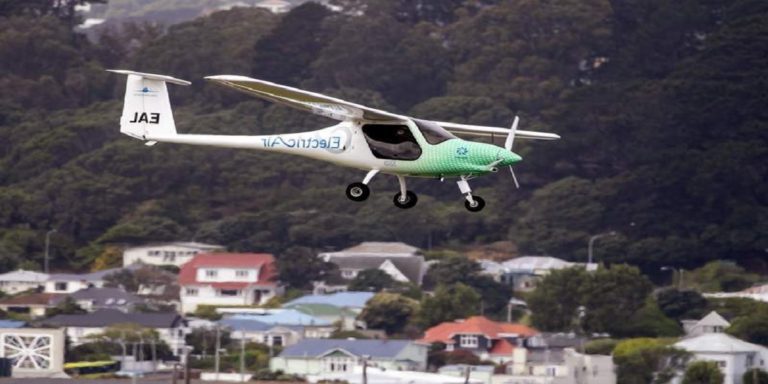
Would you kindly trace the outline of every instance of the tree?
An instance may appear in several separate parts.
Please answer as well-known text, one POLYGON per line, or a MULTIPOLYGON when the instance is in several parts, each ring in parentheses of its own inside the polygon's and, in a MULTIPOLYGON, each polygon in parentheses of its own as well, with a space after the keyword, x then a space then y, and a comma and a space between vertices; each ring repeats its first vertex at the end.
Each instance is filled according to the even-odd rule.
POLYGON ((348 288, 349 291, 362 291, 379 292, 385 289, 395 287, 396 282, 389 274, 379 269, 365 269, 367 270, 360 271, 354 279, 349 283, 348 288))
POLYGON ((479 305, 481 297, 473 288, 461 283, 457 283, 449 286, 445 285, 438 286, 433 296, 424 298, 422 301, 421 308, 418 313, 418 322, 425 327, 430 327, 442 322, 465 318, 479 313, 479 305))
POLYGON ((54 307, 46 309, 45 313, 46 317, 50 317, 62 314, 82 314, 87 313, 84 309, 77 304, 71 297, 67 297, 54 307))
POLYGON ((717 362, 711 361, 697 361, 690 364, 686 370, 681 384, 722 384, 724 380, 724 376, 719 367, 717 362))
POLYGON ((583 302, 580 292, 590 276, 583 268, 569 268, 560 270, 554 270, 541 281, 527 299, 527 303, 532 313, 531 321, 534 326, 543 331, 559 331, 570 330, 578 308, 583 302))
POLYGON ((749 287, 759 280, 759 276, 755 274, 749 273, 742 267, 734 262, 717 260, 708 263, 701 267, 687 273, 684 282, 687 287, 692 287, 705 292, 739 291, 749 287))
POLYGON ((753 313, 737 317, 733 320, 730 327, 725 331, 728 333, 736 337, 749 342, 766 346, 768 346, 768 310, 762 309, 753 313))
POLYGON ((707 307, 707 300, 698 292, 691 290, 685 290, 681 291, 673 288, 659 291, 656 295, 656 299, 661 310, 666 316, 676 320, 701 318, 704 314, 707 307))
POLYGON ((412 316, 416 314, 419 308, 419 304, 416 300, 410 299, 398 294, 386 293, 379 293, 367 302, 365 307, 358 318, 366 322, 368 328, 375 329, 383 329, 389 335, 400 332, 411 320, 412 316))
MULTIPOLYGON (((141 286, 153 288, 162 286, 169 287, 177 284, 175 275, 168 272, 157 266, 144 265, 136 269, 122 269, 105 276, 105 286, 110 287, 121 287, 128 292, 136 293, 141 286)), ((171 291, 169 288, 164 291, 171 291)))
MULTIPOLYGON (((185 342, 194 348, 192 353, 203 355, 204 358, 207 355, 214 355, 216 346, 216 330, 211 328, 195 328, 190 333, 185 336, 185 342)), ((229 345, 231 341, 230 332, 224 329, 219 330, 219 342, 222 347, 229 345)))
POLYGON ((326 262, 319 258, 312 249, 305 247, 291 247, 282 252, 277 260, 278 279, 289 287, 299 289, 311 289, 313 282, 324 280, 336 267, 334 264, 326 262))
POLYGON ((742 384, 768 384, 768 372, 757 368, 752 368, 744 373, 742 377, 742 384))
POLYGON ((624 384, 666 383, 682 370, 690 357, 688 352, 671 347, 672 340, 640 338, 636 339, 630 339, 619 342, 613 350, 613 359, 617 367, 617 382, 624 384))
POLYGON ((614 265, 609 268, 602 268, 594 272, 590 273, 585 285, 581 288, 582 305, 586 307, 585 330, 592 332, 606 332, 616 336, 621 336, 630 331, 633 316, 646 305, 646 300, 651 292, 653 287, 649 279, 641 273, 638 268, 627 265, 614 265))

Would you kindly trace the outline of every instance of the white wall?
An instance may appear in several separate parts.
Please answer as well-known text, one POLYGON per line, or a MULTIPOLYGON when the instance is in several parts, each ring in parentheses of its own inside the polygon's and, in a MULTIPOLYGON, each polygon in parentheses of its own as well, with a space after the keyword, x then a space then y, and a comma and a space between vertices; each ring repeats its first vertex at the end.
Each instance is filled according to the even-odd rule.
POLYGON ((104 280, 90 281, 59 281, 51 280, 45 282, 44 291, 47 293, 73 293, 83 289, 87 289, 91 284, 93 287, 100 288, 104 287, 104 280), (66 284, 65 289, 59 291, 56 287, 57 283, 62 283, 66 284))
POLYGON ((222 250, 225 248, 200 248, 171 244, 159 244, 157 245, 143 246, 128 248, 123 251, 123 264, 126 266, 139 262, 151 265, 172 265, 180 267, 193 258, 196 254, 201 253, 222 250))
POLYGON ((254 283, 259 281, 259 268, 221 268, 213 267, 209 268, 199 267, 196 271, 196 281, 201 283, 208 282, 249 282, 254 283), (215 276, 210 276, 208 272, 212 272, 215 276))
POLYGON ((255 305, 260 305, 265 303, 277 294, 277 289, 273 287, 253 287, 240 289, 240 294, 236 296, 221 296, 219 290, 208 285, 186 285, 181 287, 180 293, 181 305, 181 312, 188 313, 194 312, 198 305, 232 306, 255 305), (254 291, 261 290, 261 297, 256 303, 254 291), (188 289, 197 289, 197 295, 192 295, 188 294, 188 289))

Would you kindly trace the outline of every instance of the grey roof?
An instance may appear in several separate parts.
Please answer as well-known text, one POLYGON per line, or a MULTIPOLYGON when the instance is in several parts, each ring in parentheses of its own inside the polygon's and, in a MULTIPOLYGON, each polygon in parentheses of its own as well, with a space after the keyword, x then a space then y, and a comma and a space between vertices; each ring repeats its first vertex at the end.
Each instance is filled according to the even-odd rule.
POLYGON ((360 340, 338 339, 303 339, 299 343, 286 347, 279 356, 284 357, 315 357, 320 356, 338 349, 348 352, 356 356, 368 355, 374 358, 394 358, 401 353, 401 351, 412 344, 412 341, 398 340, 360 340))
POLYGON ((576 264, 561 259, 548 256, 522 256, 502 262, 501 267, 513 272, 518 271, 527 271, 544 270, 561 269, 570 267, 576 264))
POLYGON ((419 248, 400 242, 363 242, 355 246, 342 250, 336 254, 368 254, 411 255, 419 253, 419 248))
POLYGON ((140 265, 136 264, 122 268, 115 268, 98 271, 89 273, 81 274, 71 274, 67 273, 51 274, 47 280, 50 281, 99 281, 103 280, 108 276, 115 273, 125 269, 131 270, 140 268, 140 265))
POLYGON ((35 283, 40 283, 46 281, 50 275, 44 273, 40 273, 35 271, 31 271, 20 269, 18 270, 0 274, 0 281, 22 282, 35 283))
POLYGON ((45 324, 67 327, 104 327, 124 323, 134 323, 145 327, 154 328, 170 328, 178 326, 183 319, 178 313, 124 313, 120 311, 112 309, 102 309, 93 313, 85 314, 78 314, 58 315, 42 321, 45 324))
POLYGON ((378 269, 384 262, 388 260, 410 281, 417 284, 420 284, 426 269, 423 256, 399 257, 393 257, 382 255, 340 256, 332 254, 328 254, 328 261, 338 266, 340 270, 347 269, 361 270, 370 269, 378 269))
POLYGON ((529 348, 545 348, 554 349, 573 348, 578 347, 589 340, 583 336, 579 336, 573 333, 540 333, 533 336, 526 340, 526 346, 529 348))
MULTIPOLYGON (((89 287, 91 288, 82 289, 67 296, 76 301, 89 300, 93 302, 92 305, 95 307, 120 308, 144 302, 144 299, 118 288, 103 288, 89 287)), ((56 299, 57 303, 65 299, 61 297, 56 299)))

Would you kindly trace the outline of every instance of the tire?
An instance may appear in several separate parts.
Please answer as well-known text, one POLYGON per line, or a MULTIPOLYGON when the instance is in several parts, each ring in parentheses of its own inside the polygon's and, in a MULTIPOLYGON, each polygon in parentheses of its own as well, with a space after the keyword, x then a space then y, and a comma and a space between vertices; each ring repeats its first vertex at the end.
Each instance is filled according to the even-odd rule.
POLYGON ((406 198, 405 202, 400 202, 401 193, 399 192, 394 195, 393 201, 395 205, 399 208, 403 209, 407 209, 411 208, 415 206, 418 200, 417 196, 414 192, 410 191, 406 191, 406 198))
POLYGON ((475 201, 475 206, 471 205, 469 201, 465 199, 465 208, 471 212, 478 212, 482 210, 485 206, 486 205, 485 200, 478 196, 473 196, 473 200, 475 201))
POLYGON ((370 195, 370 190, 368 186, 359 182, 349 184, 346 190, 346 195, 349 199, 353 201, 360 202, 365 201, 370 195))

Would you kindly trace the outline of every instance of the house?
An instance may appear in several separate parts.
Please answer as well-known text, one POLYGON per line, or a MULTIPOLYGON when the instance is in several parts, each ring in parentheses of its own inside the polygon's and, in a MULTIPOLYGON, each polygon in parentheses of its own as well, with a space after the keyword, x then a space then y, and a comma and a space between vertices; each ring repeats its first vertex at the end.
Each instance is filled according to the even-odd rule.
POLYGON ((325 373, 307 376, 307 381, 311 383, 333 383, 364 384, 370 383, 393 384, 491 384, 478 379, 473 376, 468 380, 461 376, 446 374, 442 372, 436 373, 413 371, 390 370, 376 367, 368 367, 365 369, 366 373, 366 379, 363 379, 363 366, 354 366, 350 371, 342 372, 325 373))
POLYGON ((318 257, 337 266, 339 271, 339 276, 323 284, 319 283, 316 288, 317 292, 329 292, 341 290, 346 290, 346 285, 362 271, 369 269, 378 269, 385 272, 398 282, 421 285, 428 266, 418 248, 399 242, 364 242, 356 246, 338 252, 320 253, 318 257))
POLYGON ((513 360, 506 365, 506 374, 493 376, 493 383, 516 384, 616 384, 617 380, 612 356, 606 355, 589 355, 577 352, 574 348, 566 348, 561 351, 547 355, 543 355, 533 358, 526 354, 527 349, 519 348, 513 360))
MULTIPOLYGON (((120 272, 124 268, 115 268, 82 274, 71 274, 67 273, 51 274, 45 282, 44 291, 50 293, 68 294, 92 287, 101 288, 105 286, 108 276, 120 272)), ((130 268, 135 268, 138 266, 134 266, 130 268)))
POLYGON ((93 312, 100 309, 113 309, 125 312, 132 312, 139 304, 145 304, 145 300, 120 288, 111 288, 107 287, 103 288, 89 287, 65 296, 60 296, 54 299, 54 303, 58 305, 67 298, 71 298, 75 303, 88 312, 93 312))
POLYGON ((189 261, 198 254, 203 253, 221 252, 225 250, 225 246, 193 242, 170 242, 166 243, 161 243, 149 244, 126 248, 123 252, 123 265, 127 266, 138 263, 149 265, 168 265, 180 267, 189 261))
POLYGON ((325 295, 307 295, 286 303, 281 307, 297 310, 331 323, 340 323, 343 330, 365 329, 366 325, 362 321, 356 320, 358 316, 362 311, 366 304, 375 294, 370 292, 336 292, 336 293, 325 295))
POLYGON ((113 309, 100 309, 93 313, 83 314, 71 314, 57 315, 43 321, 43 324, 66 328, 66 335, 74 347, 91 341, 93 336, 102 334, 106 328, 120 324, 135 324, 141 327, 155 330, 158 334, 159 338, 167 344, 175 355, 179 356, 183 355, 186 344, 185 337, 189 330, 185 319, 176 313, 126 313, 113 309))
POLYGON ((681 320, 686 336, 697 336, 708 333, 722 333, 726 328, 730 327, 730 323, 715 311, 712 311, 702 319, 698 320, 681 320))
POLYGON ((261 309, 261 313, 254 312, 228 315, 218 322, 218 324, 229 328, 233 339, 239 339, 243 337, 249 340, 273 346, 277 345, 286 346, 294 344, 303 338, 328 338, 336 329, 333 323, 314 317, 293 309, 261 309))
POLYGON ((20 269, 20 270, 0 274, 0 290, 6 294, 10 295, 29 290, 37 289, 45 284, 48 277, 47 274, 20 269))
POLYGON ((692 353, 694 361, 704 360, 716 362, 724 375, 723 384, 741 384, 743 374, 750 369, 757 368, 766 371, 768 360, 768 348, 763 346, 746 342, 724 333, 705 333, 694 337, 686 338, 674 344, 674 346, 692 353))
POLYGON ((547 256, 523 256, 497 263, 491 260, 481 260, 479 263, 484 273, 489 275, 500 282, 512 285, 516 291, 532 291, 540 280, 547 275, 553 270, 568 268, 581 265, 581 264, 569 262, 561 259, 547 256))
MULTIPOLYGON (((58 329, 26 328, 0 328, 0 341, 3 345, 0 349, 0 358, 10 359, 12 377, 28 379, 41 378, 70 378, 63 371, 65 344, 64 330, 58 329)), ((36 382, 34 379, 28 382, 36 382)))
POLYGON ((372 340, 338 339, 304 339, 296 344, 287 347, 276 357, 270 359, 270 370, 275 371, 280 370, 286 373, 305 376, 329 373, 343 373, 352 372, 355 367, 361 365, 364 358, 369 366, 381 368, 388 370, 405 370, 424 371, 426 367, 427 353, 428 346, 405 340, 372 340))
POLYGON ((467 350, 474 353, 484 360, 491 360, 499 364, 512 360, 516 349, 523 348, 525 340, 538 334, 536 330, 525 325, 512 323, 496 322, 481 316, 474 316, 467 319, 442 323, 427 330, 423 338, 417 341, 424 344, 445 343, 447 351, 462 350, 467 350))
POLYGON ((28 293, 0 299, 0 309, 7 312, 27 315, 32 318, 44 317, 47 309, 56 307, 58 297, 63 297, 63 295, 47 293, 28 293))
POLYGON ((282 288, 276 281, 276 270, 274 257, 270 254, 240 253, 207 253, 197 255, 190 261, 182 266, 178 279, 180 287, 181 310, 186 313, 194 312, 198 305, 229 306, 239 306, 260 305, 282 292, 282 288))

